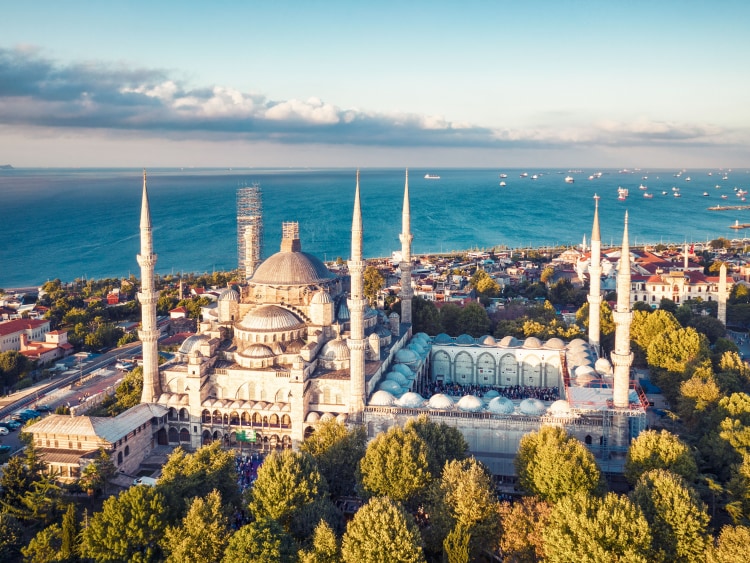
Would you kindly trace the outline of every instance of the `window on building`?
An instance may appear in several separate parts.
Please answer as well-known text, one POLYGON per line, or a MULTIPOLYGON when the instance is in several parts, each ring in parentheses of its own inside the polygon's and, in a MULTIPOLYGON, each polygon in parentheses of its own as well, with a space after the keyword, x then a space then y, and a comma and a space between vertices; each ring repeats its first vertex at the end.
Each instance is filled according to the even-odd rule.
POLYGON ((124 451, 124 455, 127 457, 129 454, 129 446, 126 445, 124 451))

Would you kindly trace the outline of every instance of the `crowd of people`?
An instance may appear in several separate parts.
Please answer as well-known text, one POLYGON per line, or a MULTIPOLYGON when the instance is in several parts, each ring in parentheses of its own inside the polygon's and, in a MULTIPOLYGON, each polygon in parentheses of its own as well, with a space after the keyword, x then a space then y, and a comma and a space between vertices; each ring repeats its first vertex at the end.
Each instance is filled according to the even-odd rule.
POLYGON ((238 485, 242 494, 249 488, 250 488, 257 478, 257 472, 263 461, 263 455, 258 453, 236 455, 235 460, 235 467, 238 477, 238 485))
POLYGON ((505 387, 473 384, 466 385, 450 382, 435 381, 427 384, 425 396, 429 397, 434 394, 441 393, 454 397, 459 397, 467 395, 473 395, 479 397, 483 397, 490 391, 495 391, 501 396, 506 397, 512 400, 520 400, 530 398, 538 399, 542 401, 554 401, 559 399, 559 389, 556 387, 546 387, 526 386, 518 385, 505 387))

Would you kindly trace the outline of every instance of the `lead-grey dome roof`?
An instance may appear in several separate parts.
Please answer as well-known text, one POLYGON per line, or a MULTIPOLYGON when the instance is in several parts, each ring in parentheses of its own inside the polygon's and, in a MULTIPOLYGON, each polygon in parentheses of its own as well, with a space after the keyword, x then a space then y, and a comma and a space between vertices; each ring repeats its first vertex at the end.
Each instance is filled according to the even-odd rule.
POLYGON ((253 310, 246 314, 240 323, 241 327, 248 330, 263 331, 280 331, 289 330, 301 327, 303 325, 302 321, 291 312, 275 305, 265 305, 253 310))
POLYGON ((197 335, 193 335, 187 338, 183 343, 179 350, 180 354, 190 354, 193 350, 198 351, 201 345, 209 340, 209 336, 204 334, 199 334, 197 335))
POLYGON ((328 270, 322 261, 313 255, 302 252, 295 252, 281 251, 271 256, 260 264, 250 280, 250 283, 280 285, 310 285, 328 281, 335 278, 335 274, 328 270))

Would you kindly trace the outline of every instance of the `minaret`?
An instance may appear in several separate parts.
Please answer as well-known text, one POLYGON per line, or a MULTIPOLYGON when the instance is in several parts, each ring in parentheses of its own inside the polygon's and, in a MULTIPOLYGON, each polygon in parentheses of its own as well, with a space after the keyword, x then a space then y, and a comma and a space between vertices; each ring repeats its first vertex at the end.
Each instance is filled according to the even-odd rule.
POLYGON ((617 303, 616 308, 613 312, 613 319, 616 326, 615 337, 615 349, 611 356, 614 367, 614 381, 613 398, 614 408, 627 408, 629 404, 628 396, 629 392, 630 372, 633 356, 630 347, 630 327, 632 320, 632 313, 630 307, 630 288, 631 284, 630 265, 630 257, 628 237, 628 215, 626 211, 622 248, 617 277, 617 303))
POLYGON ((402 232, 399 236, 402 246, 402 262, 400 263, 401 277, 401 322, 411 324, 412 320, 412 305, 413 289, 411 283, 411 273, 412 269, 411 258, 411 248, 413 237, 410 231, 410 207, 408 183, 408 169, 406 170, 403 209, 402 214, 402 232))
POLYGON ((727 295, 727 271, 726 264, 722 263, 720 270, 720 278, 718 296, 718 310, 717 317, 726 327, 726 317, 727 295))
POLYGON ((689 267, 688 245, 686 242, 684 245, 684 271, 688 271, 689 267))
POLYGON ((141 252, 137 256, 137 261, 141 268, 141 290, 138 294, 138 298, 141 304, 142 314, 141 328, 138 332, 142 344, 143 366, 143 388, 141 402, 146 403, 156 402, 161 392, 158 365, 158 341, 159 333, 156 320, 156 308, 159 295, 155 288, 154 279, 154 267, 157 260, 157 255, 153 253, 152 227, 148 197, 146 170, 143 174, 143 187, 141 217, 140 222, 141 252))
POLYGON ((594 197, 595 203, 595 211, 592 230, 591 241, 591 255, 588 269, 590 280, 590 291, 588 296, 589 308, 588 340, 591 347, 596 351, 597 355, 601 354, 600 345, 600 306, 602 301, 601 290, 601 242, 598 212, 598 202, 600 198, 596 193, 594 197))
POLYGON ((365 404, 365 352, 366 342, 364 332, 364 313, 365 309, 364 286, 364 272, 365 266, 362 249, 363 233, 359 181, 359 170, 357 173, 352 229, 352 238, 351 259, 348 263, 351 282, 350 296, 348 303, 350 314, 350 336, 348 340, 350 351, 350 419, 354 422, 359 421, 363 412, 365 404))

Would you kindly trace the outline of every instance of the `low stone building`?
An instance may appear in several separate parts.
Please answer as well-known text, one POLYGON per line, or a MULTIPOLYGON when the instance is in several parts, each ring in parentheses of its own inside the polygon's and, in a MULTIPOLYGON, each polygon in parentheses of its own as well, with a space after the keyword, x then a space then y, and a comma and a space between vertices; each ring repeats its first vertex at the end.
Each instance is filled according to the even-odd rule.
POLYGON ((33 443, 50 472, 58 474, 61 481, 74 481, 80 477, 82 469, 94 459, 99 449, 103 448, 110 456, 118 471, 127 474, 134 474, 142 462, 157 444, 166 444, 166 432, 164 428, 168 408, 154 404, 141 404, 113 418, 59 415, 53 414, 37 422, 25 430, 33 436, 33 443))

